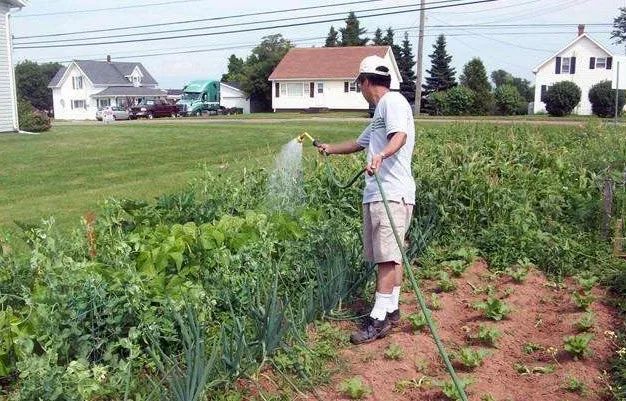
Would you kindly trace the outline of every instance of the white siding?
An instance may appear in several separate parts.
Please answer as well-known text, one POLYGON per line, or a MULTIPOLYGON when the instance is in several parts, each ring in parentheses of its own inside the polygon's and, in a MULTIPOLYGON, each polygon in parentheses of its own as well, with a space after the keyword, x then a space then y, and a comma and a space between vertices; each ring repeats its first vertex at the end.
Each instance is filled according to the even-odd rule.
POLYGON ((229 108, 235 107, 242 108, 244 114, 250 114, 250 100, 246 98, 245 94, 238 90, 233 89, 230 87, 222 84, 220 87, 220 105, 229 108))
POLYGON ((68 68, 59 88, 53 88, 53 103, 55 119, 64 120, 95 120, 97 108, 97 100, 91 96, 102 91, 103 87, 94 88, 86 76, 72 63, 68 68), (74 89, 72 77, 83 76, 83 89, 74 89), (72 107, 73 100, 84 100, 86 103, 86 108, 81 108, 77 109, 72 107))
POLYGON ((10 53, 9 49, 10 45, 9 40, 10 36, 9 31, 8 15, 9 9, 8 5, 0 0, 0 132, 14 131, 17 127, 16 114, 16 105, 15 94, 13 84, 13 69, 10 58, 10 53))
MULTIPOLYGON (((541 85, 550 86, 557 82, 566 81, 572 81, 581 88, 581 101, 575 109, 573 113, 581 115, 592 115, 591 104, 588 99, 588 94, 591 87, 599 82, 612 79, 612 70, 602 69, 590 69, 590 58, 607 57, 611 56, 586 37, 584 37, 563 51, 556 55, 536 72, 535 86, 534 113, 545 112, 545 105, 541 100, 541 85), (576 57, 576 69, 575 74, 555 74, 556 62, 556 57, 576 57)), ((614 63, 613 68, 617 68, 614 63)))

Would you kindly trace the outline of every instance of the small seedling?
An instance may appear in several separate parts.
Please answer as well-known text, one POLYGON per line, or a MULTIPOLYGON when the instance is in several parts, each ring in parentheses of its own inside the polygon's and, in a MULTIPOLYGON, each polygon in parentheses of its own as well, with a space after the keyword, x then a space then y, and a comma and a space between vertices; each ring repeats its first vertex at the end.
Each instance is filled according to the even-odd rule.
POLYGON ((403 394, 410 388, 414 389, 429 388, 431 384, 430 380, 427 376, 423 376, 418 379, 407 379, 399 380, 395 385, 394 391, 403 394))
POLYGON ((470 338, 484 344, 489 345, 495 347, 497 340, 501 337, 501 333, 498 329, 494 327, 490 327, 486 325, 480 325, 478 331, 475 335, 470 336, 470 338))
POLYGON ((573 336, 569 336, 564 339, 564 350, 571 354, 575 358, 583 358, 592 352, 589 348, 589 344, 593 337, 593 334, 586 334, 581 334, 573 336))
POLYGON ((452 261, 447 261, 442 264, 447 267, 450 271, 453 277, 457 277, 458 278, 462 276, 465 272, 469 266, 464 260, 450 260, 452 261))
POLYGON ((496 401, 496 399, 490 394, 486 394, 481 397, 481 401, 496 401))
POLYGON ((403 358, 403 351, 399 344, 390 344, 387 348, 384 353, 384 357, 387 359, 392 360, 399 360, 403 358))
POLYGON ((430 308, 434 310, 438 310, 442 309, 442 302, 438 295, 436 293, 432 293, 431 296, 430 304, 430 308))
MULTIPOLYGON (((411 324, 413 330, 417 332, 422 330, 427 327, 427 321, 423 312, 418 312, 420 313, 414 313, 408 316, 407 319, 411 324)), ((429 316, 431 316, 430 313, 429 311, 429 316)))
POLYGON ((438 287, 441 291, 446 292, 451 292, 455 290, 456 289, 456 285, 449 277, 448 273, 446 272, 441 272, 439 276, 439 282, 438 287))
POLYGON ((452 254, 453 257, 464 260, 466 264, 470 264, 474 262, 477 258, 480 251, 476 248, 470 247, 461 247, 452 254))
POLYGON ((512 279, 515 283, 519 284, 523 283, 526 279, 529 272, 529 268, 524 266, 518 265, 517 265, 507 269, 506 272, 512 279))
POLYGON ((470 370, 482 365, 485 357, 489 354, 487 351, 481 349, 475 350, 469 347, 463 347, 458 353, 454 355, 454 359, 457 363, 470 370))
MULTIPOLYGON (((451 401, 458 401, 462 400, 462 399, 455 385, 452 381, 442 382, 438 383, 439 388, 440 386, 442 392, 447 399, 451 401)), ((471 380, 467 379, 460 379, 460 383, 463 390, 465 390, 472 382, 471 380)))
POLYGON ((543 350, 543 347, 540 345, 535 343, 529 342, 523 345, 523 352, 526 354, 531 354, 537 351, 542 350, 543 350))
POLYGON ((583 315, 580 318, 575 324, 576 329, 580 332, 587 332, 592 330, 595 323, 595 316, 593 312, 588 312, 583 315))
POLYGON ((526 364, 518 363, 514 365, 516 372, 522 375, 533 374, 546 374, 553 373, 556 369, 554 365, 540 366, 528 367, 526 364))
POLYGON ((598 277, 594 276, 590 274, 585 274, 577 277, 576 279, 579 285, 582 289, 586 291, 590 291, 596 284, 598 281, 598 277))
POLYGON ((347 397, 351 399, 360 399, 366 396, 371 393, 370 389, 363 381, 361 377, 357 376, 349 379, 346 379, 340 383, 339 390, 347 397))
POLYGON ((580 308, 587 311, 595 299, 595 298, 591 292, 592 291, 580 290, 573 293, 572 298, 575 304, 580 308))
POLYGON ((509 306, 498 298, 489 297, 485 302, 480 302, 475 304, 473 308, 483 311, 484 316, 490 319, 498 321, 504 319, 509 314, 511 310, 509 306))
POLYGON ((587 388, 585 384, 580 380, 574 377, 568 377, 565 384, 564 389, 572 393, 576 393, 582 396, 586 395, 587 389, 587 388))
POLYGON ((419 372, 423 373, 427 371, 429 367, 429 362, 425 359, 420 358, 416 358, 414 361, 415 368, 417 372, 419 372))

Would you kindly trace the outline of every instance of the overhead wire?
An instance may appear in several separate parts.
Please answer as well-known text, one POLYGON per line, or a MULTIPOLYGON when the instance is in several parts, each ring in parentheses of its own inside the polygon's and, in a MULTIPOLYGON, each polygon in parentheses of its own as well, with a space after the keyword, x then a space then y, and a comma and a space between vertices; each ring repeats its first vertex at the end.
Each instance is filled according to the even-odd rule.
POLYGON ((45 16, 68 15, 80 14, 96 12, 107 11, 122 10, 135 8, 152 7, 156 6, 169 5, 179 3, 185 3, 203 1, 201 0, 173 0, 157 3, 153 3, 139 4, 124 6, 111 7, 95 9, 76 10, 68 11, 62 11, 50 12, 34 14, 19 14, 12 17, 13 18, 19 18, 38 17, 45 16))

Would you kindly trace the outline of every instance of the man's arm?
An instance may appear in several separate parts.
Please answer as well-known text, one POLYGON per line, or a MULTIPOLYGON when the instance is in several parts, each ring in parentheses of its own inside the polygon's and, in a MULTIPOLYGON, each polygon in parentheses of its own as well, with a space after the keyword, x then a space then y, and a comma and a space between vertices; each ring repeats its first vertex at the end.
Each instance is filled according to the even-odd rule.
POLYGON ((383 160, 384 159, 388 158, 397 152, 406 143, 407 135, 405 132, 398 132, 388 135, 392 137, 381 153, 374 155, 371 162, 367 167, 368 173, 371 175, 380 168, 383 160))
POLYGON ((329 154, 348 154, 358 152, 363 150, 365 148, 360 145, 354 140, 350 140, 352 141, 348 141, 336 144, 321 144, 317 147, 322 153, 329 154))

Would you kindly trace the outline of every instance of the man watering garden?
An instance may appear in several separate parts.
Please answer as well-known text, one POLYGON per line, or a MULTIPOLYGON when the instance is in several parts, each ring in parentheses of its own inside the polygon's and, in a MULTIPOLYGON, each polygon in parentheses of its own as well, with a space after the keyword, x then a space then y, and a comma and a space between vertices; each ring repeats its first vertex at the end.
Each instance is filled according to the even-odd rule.
POLYGON ((404 237, 409 226, 415 201, 415 184, 411 171, 411 160, 415 139, 415 129, 412 110, 404 96, 397 92, 390 91, 391 73, 386 59, 376 56, 369 56, 362 60, 357 81, 360 85, 362 94, 369 103, 376 105, 372 121, 356 140, 335 144, 322 144, 318 146, 321 152, 328 154, 347 154, 367 150, 367 175, 363 196, 363 231, 364 253, 367 260, 378 265, 378 271, 375 302, 371 311, 362 327, 351 336, 351 341, 356 344, 366 343, 385 336, 400 321, 399 298, 403 272, 401 252, 396 241, 373 173, 377 171, 388 200, 391 213, 400 237, 404 237))

